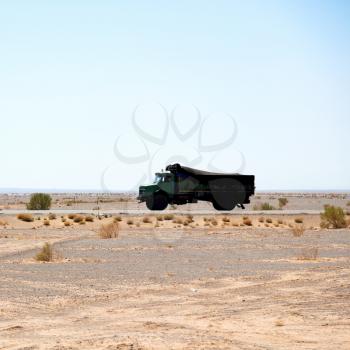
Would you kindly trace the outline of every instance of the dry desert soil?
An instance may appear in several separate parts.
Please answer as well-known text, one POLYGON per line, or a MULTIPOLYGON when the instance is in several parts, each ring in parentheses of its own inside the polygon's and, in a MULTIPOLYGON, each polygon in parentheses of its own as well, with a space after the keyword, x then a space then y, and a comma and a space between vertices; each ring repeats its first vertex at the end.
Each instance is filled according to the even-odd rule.
MULTIPOLYGON (((285 215, 282 209, 280 214, 245 215, 214 213, 210 215, 182 215, 174 213, 142 215, 119 215, 118 237, 109 239, 100 239, 99 232, 101 226, 116 221, 116 216, 91 217, 93 221, 77 223, 66 215, 51 216, 33 214, 33 221, 25 222, 12 215, 5 215, 6 208, 23 209, 27 199, 25 195, 2 195, 0 201, 0 248, 0 349, 253 349, 350 349, 350 228, 336 229, 320 229, 320 215, 285 215), (40 262, 34 258, 46 241, 52 245, 54 254, 52 262, 40 262), (292 229, 296 227, 301 229, 298 235, 292 229), (44 225, 45 217, 50 224, 44 225)), ((348 195, 323 194, 319 196, 295 194, 290 196, 286 209, 322 209, 324 204, 340 205, 347 211, 348 195)), ((94 195, 81 197, 60 194, 55 196, 54 207, 61 208, 91 209, 96 204, 94 195)), ((127 203, 128 208, 140 208, 134 197, 115 197, 98 204, 109 210, 127 203)), ((277 194, 265 194, 254 199, 255 203, 268 201, 278 207, 277 194)))

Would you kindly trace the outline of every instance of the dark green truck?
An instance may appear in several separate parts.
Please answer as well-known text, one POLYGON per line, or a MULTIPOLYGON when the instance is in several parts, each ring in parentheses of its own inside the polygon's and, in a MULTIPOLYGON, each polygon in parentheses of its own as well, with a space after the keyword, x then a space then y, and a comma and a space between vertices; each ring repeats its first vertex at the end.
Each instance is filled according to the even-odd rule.
POLYGON ((186 167, 176 163, 166 167, 166 172, 157 173, 153 184, 149 185, 144 185, 139 187, 139 194, 137 198, 140 202, 146 202, 147 209, 154 210, 164 210, 168 204, 178 204, 195 203, 199 200, 211 202, 216 210, 233 210, 236 206, 244 209, 244 204, 250 203, 249 197, 254 195, 255 187, 255 179, 254 175, 244 175, 233 173, 228 174, 209 172, 186 167))

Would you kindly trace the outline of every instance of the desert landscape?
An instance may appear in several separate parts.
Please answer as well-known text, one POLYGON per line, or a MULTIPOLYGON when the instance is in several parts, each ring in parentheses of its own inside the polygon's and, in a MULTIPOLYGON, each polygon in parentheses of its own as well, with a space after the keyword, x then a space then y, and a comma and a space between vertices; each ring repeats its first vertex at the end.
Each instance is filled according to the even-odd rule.
POLYGON ((231 212, 218 212, 206 203, 174 206, 163 212, 150 212, 137 202, 135 194, 67 194, 52 194, 52 208, 46 212, 25 210, 30 194, 1 194, 0 199, 0 263, 1 267, 0 349, 283 349, 350 349, 350 193, 257 193, 246 210, 236 209, 231 212), (325 224, 321 214, 326 206, 343 208, 345 224, 340 229, 325 224))

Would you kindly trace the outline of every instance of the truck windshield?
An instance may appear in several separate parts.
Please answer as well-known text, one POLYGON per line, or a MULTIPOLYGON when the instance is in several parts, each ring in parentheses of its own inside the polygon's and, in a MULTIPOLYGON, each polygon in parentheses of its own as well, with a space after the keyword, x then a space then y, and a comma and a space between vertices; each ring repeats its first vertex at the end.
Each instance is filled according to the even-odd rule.
POLYGON ((156 175, 154 181, 155 185, 156 184, 162 181, 163 179, 164 178, 160 175, 156 175))

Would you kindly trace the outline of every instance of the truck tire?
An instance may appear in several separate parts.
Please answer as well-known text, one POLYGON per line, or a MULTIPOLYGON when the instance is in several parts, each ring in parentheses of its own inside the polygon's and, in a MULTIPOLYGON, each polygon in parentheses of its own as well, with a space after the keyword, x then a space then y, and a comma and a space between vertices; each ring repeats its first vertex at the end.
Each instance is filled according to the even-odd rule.
POLYGON ((220 204, 215 201, 212 202, 214 208, 217 210, 228 211, 233 210, 235 207, 235 203, 233 202, 230 203, 220 204))
POLYGON ((168 203, 168 199, 166 195, 162 193, 157 193, 153 196, 151 197, 146 200, 146 205, 149 210, 163 210, 167 207, 168 203))

